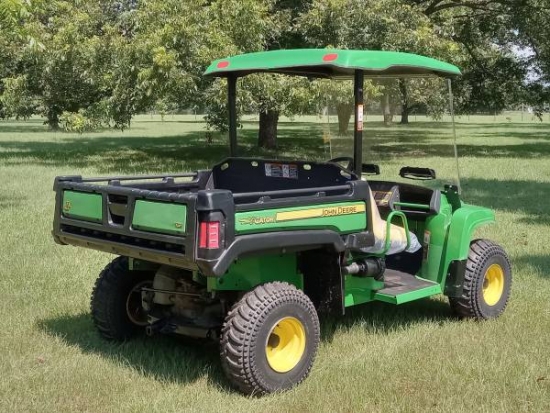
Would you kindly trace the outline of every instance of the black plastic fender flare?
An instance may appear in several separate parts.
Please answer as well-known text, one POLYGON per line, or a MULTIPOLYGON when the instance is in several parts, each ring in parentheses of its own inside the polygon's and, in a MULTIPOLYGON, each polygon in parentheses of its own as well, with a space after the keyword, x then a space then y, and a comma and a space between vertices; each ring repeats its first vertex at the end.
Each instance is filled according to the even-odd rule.
POLYGON ((196 262, 203 275, 219 277, 226 273, 233 262, 241 255, 263 251, 282 251, 288 248, 308 250, 318 248, 324 246, 330 246, 337 252, 343 252, 346 248, 345 243, 339 233, 329 230, 301 230, 299 231, 285 231, 243 235, 236 237, 229 247, 216 259, 208 260, 197 258, 196 262))

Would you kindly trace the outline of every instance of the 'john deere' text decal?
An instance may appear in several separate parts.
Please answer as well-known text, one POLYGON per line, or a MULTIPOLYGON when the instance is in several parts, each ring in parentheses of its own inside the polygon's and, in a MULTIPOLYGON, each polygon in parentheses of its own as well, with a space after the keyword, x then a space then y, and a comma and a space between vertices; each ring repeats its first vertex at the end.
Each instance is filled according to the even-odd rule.
POLYGON ((355 204, 336 204, 304 209, 279 210, 278 212, 264 211, 256 215, 249 215, 238 219, 238 222, 242 225, 260 225, 287 222, 287 221, 304 220, 316 218, 332 217, 357 214, 365 212, 365 203, 357 203, 355 204))

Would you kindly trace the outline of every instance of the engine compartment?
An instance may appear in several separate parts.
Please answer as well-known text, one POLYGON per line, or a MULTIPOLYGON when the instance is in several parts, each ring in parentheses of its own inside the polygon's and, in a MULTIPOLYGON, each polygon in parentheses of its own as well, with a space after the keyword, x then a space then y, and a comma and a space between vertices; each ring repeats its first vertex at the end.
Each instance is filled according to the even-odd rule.
POLYGON ((172 334, 180 334, 200 338, 215 338, 223 320, 223 316, 227 311, 224 300, 207 292, 206 286, 195 273, 185 270, 164 265, 159 267, 154 276, 152 288, 145 287, 141 289, 142 295, 142 305, 148 316, 148 325, 145 330, 148 335, 152 335, 157 332, 172 334))

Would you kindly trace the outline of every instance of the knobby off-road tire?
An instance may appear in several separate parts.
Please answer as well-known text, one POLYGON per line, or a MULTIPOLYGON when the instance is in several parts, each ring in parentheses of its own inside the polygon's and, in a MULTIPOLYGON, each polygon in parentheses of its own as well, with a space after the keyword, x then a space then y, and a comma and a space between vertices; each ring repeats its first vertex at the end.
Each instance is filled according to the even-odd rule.
POLYGON ((128 258, 119 256, 105 267, 97 279, 92 293, 90 306, 93 321, 100 334, 106 339, 122 341, 130 338, 143 331, 147 323, 147 318, 141 306, 141 287, 152 286, 154 272, 138 271, 130 271, 128 265, 128 258))
POLYGON ((482 239, 473 241, 470 245, 469 255, 467 260, 463 290, 461 297, 449 297, 451 308, 456 315, 462 318, 489 319, 498 317, 504 311, 510 296, 512 281, 512 276, 510 262, 504 250, 498 245, 488 240, 482 239))
POLYGON ((261 285, 244 295, 240 301, 235 304, 226 317, 221 336, 221 360, 224 371, 232 384, 245 394, 261 395, 290 388, 304 380, 308 375, 312 367, 319 343, 320 330, 318 317, 314 306, 308 297, 294 286, 284 282, 274 282, 261 285))

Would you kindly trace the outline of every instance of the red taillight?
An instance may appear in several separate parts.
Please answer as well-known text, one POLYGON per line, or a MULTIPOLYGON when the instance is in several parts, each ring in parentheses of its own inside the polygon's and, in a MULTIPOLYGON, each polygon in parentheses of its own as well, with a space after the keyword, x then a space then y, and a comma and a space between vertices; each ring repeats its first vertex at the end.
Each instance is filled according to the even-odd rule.
POLYGON ((218 249, 220 246, 220 221, 214 221, 212 222, 201 222, 199 228, 199 248, 210 249, 218 249))
POLYGON ((220 222, 209 222, 207 226, 208 228, 208 241, 207 245, 208 245, 207 249, 218 249, 219 247, 220 222))
POLYGON ((200 223, 199 236, 199 248, 206 248, 207 242, 207 224, 206 222, 202 222, 200 223))

